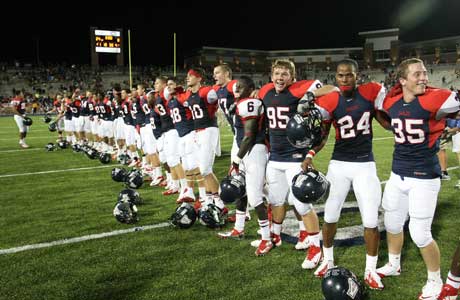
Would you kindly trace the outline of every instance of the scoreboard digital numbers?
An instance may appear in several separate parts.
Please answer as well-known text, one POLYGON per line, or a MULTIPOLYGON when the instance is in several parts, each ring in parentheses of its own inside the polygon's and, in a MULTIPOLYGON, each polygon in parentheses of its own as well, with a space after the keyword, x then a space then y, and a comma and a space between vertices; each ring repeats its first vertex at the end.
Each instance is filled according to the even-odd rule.
POLYGON ((95 30, 95 52, 100 53, 121 53, 121 36, 120 31, 99 30, 95 30))

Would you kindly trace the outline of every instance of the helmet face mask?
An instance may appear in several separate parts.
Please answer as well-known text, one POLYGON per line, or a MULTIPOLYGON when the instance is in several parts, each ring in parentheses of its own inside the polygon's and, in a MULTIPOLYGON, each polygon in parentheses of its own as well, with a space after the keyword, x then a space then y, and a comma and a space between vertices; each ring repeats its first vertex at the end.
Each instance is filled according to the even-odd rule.
POLYGON ((317 108, 313 108, 309 110, 308 114, 305 118, 299 114, 295 114, 288 122, 286 129, 287 138, 291 145, 298 149, 311 148, 321 143, 322 137, 322 130, 321 126, 322 120, 321 112, 317 108))
POLYGON ((293 177, 292 184, 292 192, 295 197, 300 201, 304 203, 315 203, 322 199, 327 193, 329 191, 330 183, 327 179, 323 174, 316 170, 310 170, 306 172, 302 171, 293 177))
POLYGON ((322 280, 322 290, 325 300, 359 300, 363 299, 363 288, 361 284, 354 273, 342 267, 336 267, 328 270, 324 276, 322 280))
POLYGON ((58 142, 58 146, 62 149, 66 149, 68 146, 68 142, 66 140, 62 140, 58 142))

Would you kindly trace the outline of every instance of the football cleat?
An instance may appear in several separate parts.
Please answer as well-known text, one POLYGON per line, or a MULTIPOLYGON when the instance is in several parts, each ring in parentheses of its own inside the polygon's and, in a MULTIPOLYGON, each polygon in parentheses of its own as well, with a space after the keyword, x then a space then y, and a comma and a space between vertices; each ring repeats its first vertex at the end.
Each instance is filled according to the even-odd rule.
POLYGON ((187 187, 182 191, 182 192, 178 199, 177 199, 176 203, 190 202, 194 202, 195 200, 195 195, 193 194, 193 190, 187 187))
POLYGON ((258 256, 263 256, 269 252, 273 247, 274 246, 272 242, 268 240, 261 240, 258 247, 255 252, 255 255, 258 256))
POLYGON ((310 243, 308 237, 308 232, 304 230, 301 230, 299 233, 298 241, 295 246, 295 249, 298 250, 307 250, 310 245, 310 243))
POLYGON ((456 289, 447 283, 443 285, 441 292, 437 299, 440 300, 456 300, 459 292, 459 289, 456 289))
POLYGON ((233 239, 240 240, 244 238, 244 231, 239 231, 234 228, 231 231, 223 232, 218 233, 218 237, 222 239, 233 239))
POLYGON ((428 280, 422 290, 422 291, 421 295, 420 293, 418 299, 421 300, 437 300, 442 290, 443 286, 443 285, 442 281, 428 280))
POLYGON ((131 168, 132 167, 140 167, 141 165, 141 161, 138 159, 134 158, 130 163, 130 164, 127 166, 131 168))
MULTIPOLYGON (((232 215, 227 218, 227 222, 231 223, 235 223, 236 221, 236 214, 232 215)), ((245 220, 246 222, 250 220, 250 216, 246 215, 245 220)))
POLYGON ((315 271, 314 274, 315 276, 320 278, 324 277, 324 276, 329 269, 336 267, 335 265, 334 267, 334 262, 331 260, 328 261, 324 260, 323 260, 321 264, 319 266, 315 271))
POLYGON ((320 261, 322 257, 322 252, 320 247, 319 246, 311 245, 307 251, 307 255, 301 266, 302 266, 303 269, 312 269, 316 267, 320 261))
MULTIPOLYGON (((282 245, 282 241, 280 235, 277 235, 273 233, 271 233, 271 240, 273 244, 273 246, 280 247, 282 245)), ((255 240, 250 243, 251 245, 252 246, 258 248, 262 240, 260 239, 257 240, 255 240)))
POLYGON ((383 283, 381 281, 381 277, 374 271, 366 270, 364 276, 364 281, 367 286, 371 289, 378 290, 382 290, 384 287, 383 283))
POLYGON ((28 146, 30 145, 28 145, 24 142, 20 143, 19 142, 20 147, 25 149, 30 147, 28 146))
POLYGON ((175 194, 178 194, 179 192, 180 191, 176 188, 177 189, 173 188, 170 188, 172 189, 169 189, 161 194, 163 194, 163 195, 167 196, 175 194))
POLYGON ((384 267, 377 268, 376 273, 382 278, 390 276, 399 276, 401 272, 401 269, 399 265, 398 267, 392 266, 388 261, 388 263, 383 266, 384 267))
POLYGON ((150 186, 158 186, 164 179, 164 177, 163 176, 159 176, 154 179, 152 179, 152 183, 151 181, 150 186))

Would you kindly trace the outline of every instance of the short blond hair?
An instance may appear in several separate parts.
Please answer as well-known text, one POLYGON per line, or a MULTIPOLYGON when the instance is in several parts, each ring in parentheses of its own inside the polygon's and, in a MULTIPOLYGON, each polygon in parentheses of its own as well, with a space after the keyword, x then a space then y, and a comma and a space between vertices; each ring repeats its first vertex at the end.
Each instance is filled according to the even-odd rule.
POLYGON ((295 66, 293 62, 287 59, 277 59, 272 65, 271 70, 273 74, 273 72, 275 68, 283 68, 288 69, 293 78, 295 78, 296 77, 295 66))
POLYGON ((403 60, 399 65, 397 68, 397 78, 400 78, 407 79, 409 65, 419 63, 423 64, 423 61, 421 59, 415 58, 408 58, 410 59, 403 60))

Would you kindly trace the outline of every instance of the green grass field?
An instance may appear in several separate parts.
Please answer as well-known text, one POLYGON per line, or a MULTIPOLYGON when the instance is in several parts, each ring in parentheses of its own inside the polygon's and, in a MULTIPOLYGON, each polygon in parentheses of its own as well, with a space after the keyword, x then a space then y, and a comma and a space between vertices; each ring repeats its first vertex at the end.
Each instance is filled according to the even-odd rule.
MULTIPOLYGON (((248 299, 322 299, 320 280, 313 276, 313 271, 302 270, 300 266, 306 254, 294 250, 293 244, 285 243, 264 257, 255 257, 249 242, 257 238, 255 217, 247 224, 246 237, 243 241, 218 240, 215 231, 196 223, 190 230, 181 230, 162 225, 176 208, 174 196, 161 196, 163 189, 144 186, 139 191, 146 203, 139 207, 141 221, 134 226, 117 223, 112 214, 117 197, 123 186, 110 179, 111 166, 105 166, 69 149, 50 152, 44 150, 45 144, 56 141, 56 135, 48 131, 41 118, 36 117, 26 142, 32 147, 23 151, 18 147, 17 128, 12 117, 1 117, 0 122, 0 229, 0 250, 79 237, 148 225, 161 224, 157 228, 75 243, 28 250, 16 253, 0 255, 0 299, 248 299)), ((454 187, 460 174, 460 170, 451 170, 452 181, 443 181, 433 230, 433 234, 440 246, 442 258, 442 275, 445 279, 459 235, 460 215, 458 191, 454 187)), ((407 233, 402 260, 403 274, 398 278, 384 279, 384 291, 370 291, 367 299, 415 299, 425 283, 426 271, 418 250, 407 233)), ((387 180, 391 170, 392 135, 375 126, 374 150, 380 180, 387 180)), ((361 280, 365 262, 365 250, 362 246, 336 247, 335 254, 337 264, 351 269, 361 280)), ((220 180, 228 170, 231 132, 226 127, 221 129, 223 157, 216 159, 215 172, 220 180)), ((316 167, 325 173, 332 148, 333 136, 329 145, 315 157, 316 167)), ((359 213, 348 214, 339 225, 359 224, 359 213)), ((383 240, 380 250, 379 266, 386 262, 386 242, 383 240)), ((449 152, 449 166, 457 166, 455 156, 449 152)))

